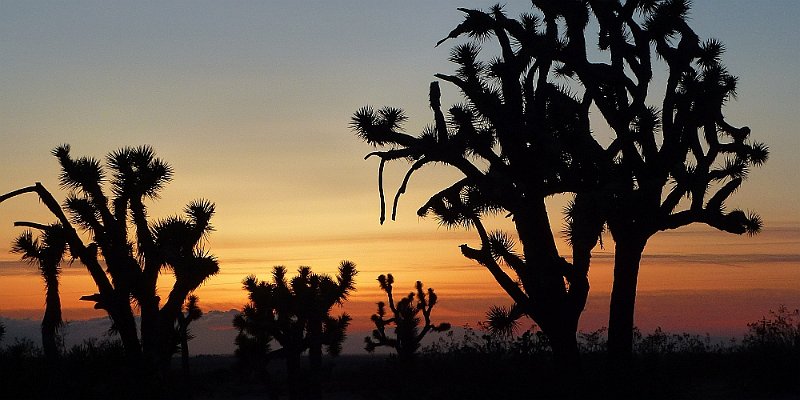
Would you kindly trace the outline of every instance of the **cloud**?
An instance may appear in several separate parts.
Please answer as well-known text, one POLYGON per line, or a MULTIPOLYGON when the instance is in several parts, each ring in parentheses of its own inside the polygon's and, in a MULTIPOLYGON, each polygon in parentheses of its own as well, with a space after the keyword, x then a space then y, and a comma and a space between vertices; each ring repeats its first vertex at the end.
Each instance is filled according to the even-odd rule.
POLYGON ((648 260, 656 260, 659 262, 682 263, 723 265, 738 266, 744 266, 748 264, 796 263, 800 263, 800 254, 789 253, 782 254, 749 253, 735 254, 647 254, 643 255, 643 259, 648 260))

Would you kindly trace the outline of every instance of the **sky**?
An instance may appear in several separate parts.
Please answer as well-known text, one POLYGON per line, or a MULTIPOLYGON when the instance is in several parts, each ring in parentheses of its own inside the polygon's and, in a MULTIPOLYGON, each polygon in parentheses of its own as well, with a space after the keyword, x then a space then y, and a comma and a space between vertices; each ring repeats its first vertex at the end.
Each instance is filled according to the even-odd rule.
MULTIPOLYGON (((347 128, 351 114, 364 105, 402 107, 408 113, 407 131, 416 133, 433 120, 427 105, 428 87, 435 73, 452 73, 448 45, 433 46, 463 19, 456 7, 487 8, 491 1, 305 1, 299 2, 217 1, 0 1, 0 192, 6 192, 40 181, 61 199, 67 194, 57 184, 58 165, 49 150, 62 143, 70 143, 74 155, 100 157, 120 147, 149 144, 175 168, 175 179, 150 208, 153 218, 173 215, 192 199, 206 198, 216 202, 215 229, 205 247, 220 258, 221 273, 197 291, 205 309, 225 311, 241 307, 246 298, 239 282, 250 273, 267 279, 272 265, 309 265, 319 272, 333 273, 340 260, 353 260, 359 267, 358 289, 346 310, 363 318, 353 325, 363 330, 380 294, 374 279, 381 273, 393 272, 401 289, 420 279, 440 293, 439 315, 459 324, 479 321, 489 305, 509 303, 486 271, 459 256, 458 244, 476 242, 472 232, 445 230, 432 219, 419 219, 414 212, 430 195, 459 176, 437 167, 416 175, 401 203, 397 219, 380 226, 375 159, 362 159, 371 149, 347 128)), ((690 23, 702 38, 716 37, 726 43, 725 65, 740 78, 738 97, 725 108, 730 122, 751 127, 753 137, 771 148, 769 163, 753 171, 730 205, 760 212, 767 225, 755 238, 731 236, 698 226, 657 235, 646 249, 640 278, 637 324, 647 328, 662 326, 676 330, 731 332, 782 304, 800 308, 800 208, 795 200, 800 192, 799 161, 800 57, 800 2, 705 1, 694 4, 690 23)), ((31 267, 19 264, 9 250, 16 220, 49 222, 53 219, 32 195, 0 203, 0 317, 38 319, 44 306, 40 278, 31 267)), ((612 244, 596 251, 591 274, 592 292, 581 326, 593 330, 605 323, 611 280, 612 244)), ((76 298, 95 291, 80 264, 65 266, 62 292, 66 319, 77 320, 103 316, 76 298)), ((559 231, 563 197, 549 199, 552 226, 559 231)), ((387 190, 395 188, 406 165, 387 167, 387 190)), ((443 82, 443 103, 461 102, 457 89, 443 82)), ((506 8, 511 16, 528 9, 529 2, 509 1, 506 8)), ((601 127, 594 128, 599 141, 611 135, 601 127)))

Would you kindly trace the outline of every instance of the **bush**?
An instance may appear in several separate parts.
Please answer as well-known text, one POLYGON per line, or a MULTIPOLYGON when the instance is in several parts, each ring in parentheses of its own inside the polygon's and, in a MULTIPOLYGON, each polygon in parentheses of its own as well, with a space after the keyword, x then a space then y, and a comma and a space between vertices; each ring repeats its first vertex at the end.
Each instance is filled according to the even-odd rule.
POLYGON ((770 311, 770 317, 763 317, 759 321, 748 324, 748 332, 745 336, 742 345, 747 349, 772 352, 777 351, 800 351, 800 310, 796 309, 791 312, 785 305, 781 305, 777 311, 770 311))
POLYGON ((423 348, 423 353, 429 355, 457 355, 462 354, 485 355, 503 358, 518 357, 532 357, 546 354, 550 354, 550 344, 545 334, 535 325, 518 336, 495 334, 490 334, 483 324, 479 324, 479 332, 468 325, 463 326, 463 333, 459 341, 454 331, 449 332, 435 342, 423 348))

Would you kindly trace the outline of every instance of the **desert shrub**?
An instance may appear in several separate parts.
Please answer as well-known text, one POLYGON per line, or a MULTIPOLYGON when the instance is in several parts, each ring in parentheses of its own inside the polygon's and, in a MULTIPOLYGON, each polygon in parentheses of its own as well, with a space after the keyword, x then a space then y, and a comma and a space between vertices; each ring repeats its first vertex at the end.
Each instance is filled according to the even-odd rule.
POLYGON ((634 344, 634 351, 641 354, 663 354, 684 353, 688 354, 707 353, 716 351, 720 351, 724 348, 722 344, 713 345, 709 333, 704 336, 690 333, 675 334, 664 332, 660 326, 652 333, 644 336, 640 333, 634 335, 635 339, 634 344))
POLYGON ((41 350, 31 339, 25 338, 15 338, 14 342, 5 347, 0 354, 2 354, 2 358, 7 362, 20 361, 38 359, 42 354, 41 350))
POLYGON ((578 342, 579 348, 582 353, 598 353, 607 351, 608 346, 607 327, 602 327, 594 331, 587 333, 582 331, 578 332, 578 342))
POLYGON ((445 355, 483 355, 503 358, 516 357, 531 357, 551 353, 550 345, 546 335, 535 325, 521 334, 517 335, 510 335, 492 334, 483 324, 479 324, 477 330, 468 325, 463 326, 460 337, 452 330, 431 344, 423 348, 423 353, 430 355, 436 354, 445 355))
POLYGON ((745 349, 767 351, 800 351, 800 310, 796 309, 791 312, 785 305, 781 305, 776 311, 769 311, 769 317, 765 316, 758 321, 748 324, 748 331, 743 340, 742 345, 745 349))
POLYGON ((105 339, 101 340, 94 338, 83 340, 81 344, 75 345, 64 354, 67 361, 79 363, 110 363, 112 366, 114 362, 123 360, 125 356, 124 347, 120 340, 105 339))

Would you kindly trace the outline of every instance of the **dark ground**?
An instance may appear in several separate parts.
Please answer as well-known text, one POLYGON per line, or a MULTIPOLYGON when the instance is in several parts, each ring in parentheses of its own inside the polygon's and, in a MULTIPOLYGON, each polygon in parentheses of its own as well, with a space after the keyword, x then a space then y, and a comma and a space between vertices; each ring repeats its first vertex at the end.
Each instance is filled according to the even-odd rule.
MULTIPOLYGON (((609 369, 607 360, 601 355, 584 355, 584 379, 558 379, 547 359, 532 362, 474 354, 423 357, 413 366, 402 366, 384 356, 343 356, 326 362, 326 382, 323 390, 325 399, 548 399, 552 398, 605 399, 800 399, 800 358, 746 354, 677 354, 636 358, 631 368, 609 369)), ((233 358, 214 356, 193 358, 197 389, 195 399, 247 399, 266 398, 267 389, 262 382, 244 378, 235 372, 233 358)), ((282 364, 274 363, 271 377, 273 381, 284 382, 282 364)), ((279 392, 286 393, 285 386, 279 392)))
MULTIPOLYGON (((800 353, 794 349, 718 349, 638 352, 628 367, 614 367, 603 351, 586 352, 582 357, 582 369, 574 368, 562 374, 555 373, 549 352, 536 350, 523 352, 512 343, 536 343, 519 341, 495 347, 484 342, 475 342, 481 346, 439 347, 420 356, 413 365, 403 364, 385 355, 342 356, 324 359, 322 385, 323 399, 398 399, 411 400, 434 399, 713 399, 800 399, 800 353)), ((121 347, 101 344, 68 353, 57 367, 48 367, 35 350, 15 344, 6 348, 0 358, 0 399, 244 399, 288 398, 284 362, 279 359, 270 363, 268 379, 250 369, 239 368, 234 356, 198 356, 191 359, 192 374, 188 386, 183 379, 178 358, 174 359, 172 373, 162 381, 146 380, 123 368, 121 347)))

